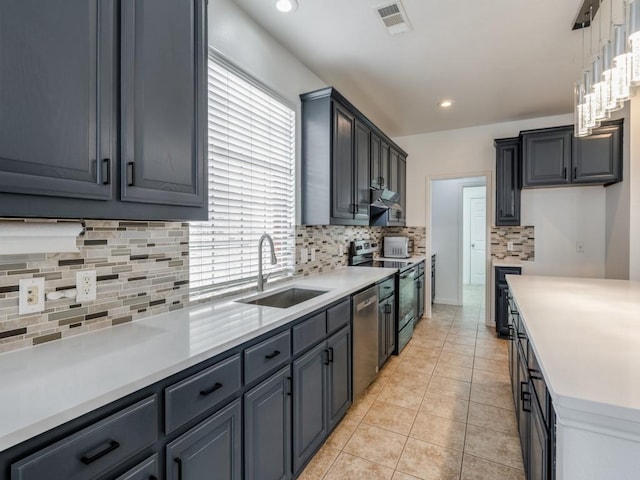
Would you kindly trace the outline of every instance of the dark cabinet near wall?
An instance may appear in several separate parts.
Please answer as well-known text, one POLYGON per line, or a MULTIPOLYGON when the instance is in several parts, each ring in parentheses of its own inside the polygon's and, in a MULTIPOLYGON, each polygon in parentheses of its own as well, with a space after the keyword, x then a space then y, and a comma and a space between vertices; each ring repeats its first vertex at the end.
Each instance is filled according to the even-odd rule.
POLYGON ((495 276, 495 314, 496 332, 499 337, 507 337, 509 334, 508 318, 509 312, 509 297, 508 293, 509 289, 506 279, 506 275, 521 275, 521 267, 498 267, 500 266, 494 268, 495 276))
POLYGON ((380 369, 395 351, 396 321, 397 314, 396 309, 396 284, 395 276, 378 283, 378 290, 378 366, 380 369))
POLYGON ((520 138, 514 138, 496 139, 494 143, 496 151, 496 211, 495 222, 496 226, 520 226, 520 205, 521 199, 520 176, 520 138))
MULTIPOLYGON (((369 225, 372 220, 370 216, 371 188, 390 188, 391 182, 398 188, 404 188, 406 180, 398 176, 406 174, 406 154, 389 139, 345 98, 332 87, 301 95, 302 109, 302 223, 308 225, 369 225), (405 163, 400 167, 399 156, 405 163), (390 157, 395 154, 395 160, 390 157)), ((404 218, 400 215, 395 221, 404 226, 404 218)))
POLYGON ((605 122, 588 137, 574 138, 573 133, 573 125, 521 132, 523 176, 523 187, 559 186, 573 184, 610 184, 622 181, 622 139, 623 120, 605 122))
POLYGON ((19 2, 3 2, 0 6, 0 102, 3 112, 0 118, 0 216, 35 217, 184 220, 206 218, 206 0, 133 0, 121 3, 113 0, 50 2, 26 0, 19 2))

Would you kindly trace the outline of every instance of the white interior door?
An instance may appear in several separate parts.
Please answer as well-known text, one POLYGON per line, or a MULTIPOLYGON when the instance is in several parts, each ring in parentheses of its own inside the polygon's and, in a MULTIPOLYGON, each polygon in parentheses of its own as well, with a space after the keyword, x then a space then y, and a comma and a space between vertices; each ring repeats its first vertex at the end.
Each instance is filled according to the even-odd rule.
POLYGON ((469 254, 470 266, 470 284, 485 284, 486 279, 485 268, 486 236, 486 197, 472 197, 470 200, 469 230, 470 234, 470 250, 469 254))

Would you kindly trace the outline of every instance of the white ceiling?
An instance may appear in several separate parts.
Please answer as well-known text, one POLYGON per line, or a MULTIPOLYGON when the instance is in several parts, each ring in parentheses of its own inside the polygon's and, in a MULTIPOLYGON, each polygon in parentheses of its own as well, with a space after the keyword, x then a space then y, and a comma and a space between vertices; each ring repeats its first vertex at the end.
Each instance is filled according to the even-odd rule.
POLYGON ((275 0, 234 0, 237 4, 328 84, 334 86, 384 131, 391 136, 400 136, 565 113, 573 110, 572 86, 579 76, 582 64, 582 33, 570 31, 583 0, 402 0, 414 31, 396 36, 387 34, 373 7, 388 3, 383 0, 301 0, 296 13, 283 15, 274 8, 275 0), (454 107, 446 111, 436 105, 443 97, 455 100, 454 107))

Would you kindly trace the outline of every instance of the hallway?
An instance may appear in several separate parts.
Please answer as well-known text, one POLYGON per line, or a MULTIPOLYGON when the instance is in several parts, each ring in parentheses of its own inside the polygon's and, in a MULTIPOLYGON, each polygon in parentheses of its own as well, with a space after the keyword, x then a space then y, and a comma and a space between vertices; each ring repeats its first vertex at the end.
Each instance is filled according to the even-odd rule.
POLYGON ((497 339, 493 330, 484 326, 484 287, 465 287, 463 307, 434 305, 433 318, 421 320, 417 325, 412 339, 400 356, 391 357, 375 381, 360 398, 356 400, 344 419, 310 463, 300 478, 305 479, 345 480, 349 479, 440 480, 525 480, 508 371, 506 341, 497 339))

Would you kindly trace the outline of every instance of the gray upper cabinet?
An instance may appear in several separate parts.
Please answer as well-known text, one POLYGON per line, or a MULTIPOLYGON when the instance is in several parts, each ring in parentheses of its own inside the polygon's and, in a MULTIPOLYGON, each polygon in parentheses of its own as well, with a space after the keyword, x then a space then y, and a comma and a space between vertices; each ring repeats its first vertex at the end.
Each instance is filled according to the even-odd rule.
MULTIPOLYGON (((301 95, 302 105, 302 225, 372 225, 370 215, 371 187, 377 188, 390 182, 390 150, 394 148, 397 154, 406 155, 348 101, 331 87, 301 95)), ((397 162, 392 174, 396 182, 400 183, 398 176, 397 162)))
POLYGON ((398 162, 398 192, 400 196, 398 203, 401 205, 400 220, 403 227, 406 222, 406 196, 407 192, 406 179, 406 156, 399 155, 398 162))
POLYGON ((200 480, 204 479, 229 480, 238 480, 242 479, 241 470, 241 413, 240 403, 238 399, 166 446, 166 480, 200 480))
POLYGON ((206 154, 206 99, 204 85, 205 77, 205 42, 206 19, 204 0, 130 0, 122 3, 121 110, 121 169, 126 173, 121 178, 122 200, 126 201, 191 206, 202 206, 205 200, 204 165, 201 160, 206 154))
POLYGON ((520 138, 516 138, 496 139, 494 143, 496 150, 496 208, 495 225, 500 226, 520 226, 521 199, 520 178, 520 138))
POLYGON ((523 187, 549 186, 566 184, 570 182, 569 174, 572 146, 572 126, 521 132, 523 157, 523 187))
POLYGON ((0 216, 105 219, 170 220, 206 220, 206 107, 206 0, 49 0, 3 1, 0 5, 0 106, 0 216))
MULTIPOLYGON (((115 16, 114 2, 94 0, 22 0, 0 2, 0 109, 0 192, 102 200, 111 199, 115 132, 113 103, 115 16)), ((7 214, 2 208, 1 215, 7 214)))
POLYGON ((622 180, 622 138, 623 120, 602 122, 602 127, 594 129, 590 136, 579 138, 573 137, 573 126, 567 126, 521 132, 522 150, 522 187, 562 186, 569 184, 612 184, 622 180))
POLYGON ((623 120, 604 123, 588 137, 574 138, 572 162, 573 166, 571 183, 603 183, 608 184, 622 181, 622 153, 623 131, 623 120))
POLYGON ((333 107, 333 142, 331 168, 332 172, 332 217, 336 222, 353 220, 355 212, 354 191, 354 153, 353 149, 354 139, 354 117, 345 108, 334 102, 333 107))

